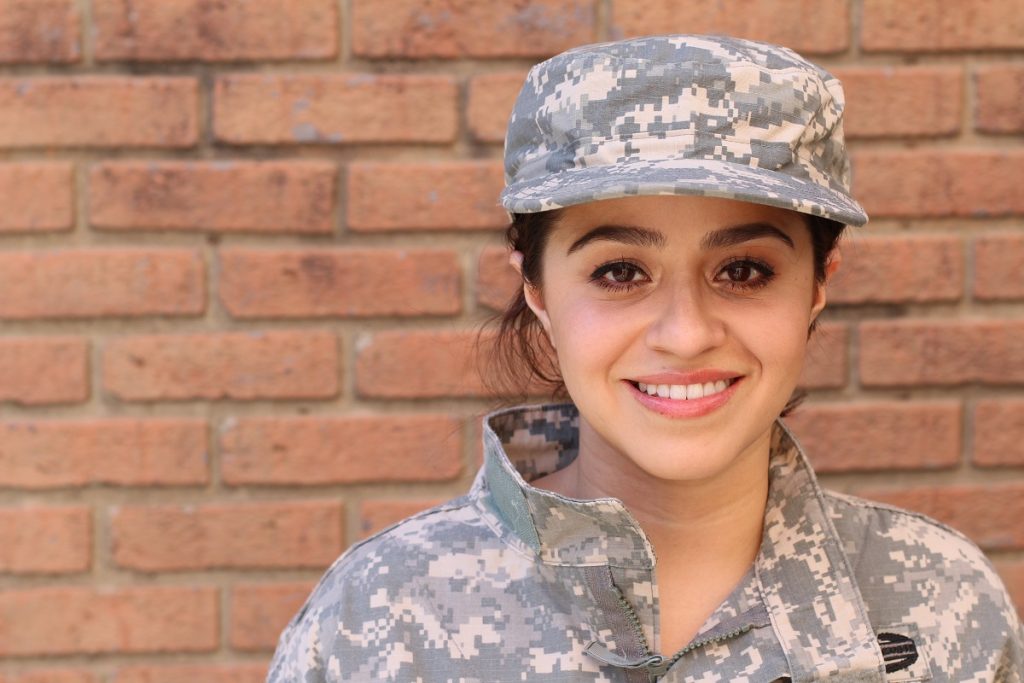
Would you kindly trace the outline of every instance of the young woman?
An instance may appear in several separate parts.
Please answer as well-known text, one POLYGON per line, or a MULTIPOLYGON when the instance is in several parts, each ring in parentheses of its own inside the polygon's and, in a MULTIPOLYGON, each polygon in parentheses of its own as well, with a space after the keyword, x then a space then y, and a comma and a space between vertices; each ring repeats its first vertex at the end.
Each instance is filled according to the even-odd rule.
POLYGON ((503 318, 498 350, 563 389, 572 402, 501 410, 485 419, 485 464, 468 495, 411 518, 352 548, 334 564, 283 634, 267 681, 811 681, 1021 681, 1021 626, 1007 594, 981 552, 962 536, 922 516, 821 490, 793 437, 778 418, 790 407, 809 336, 826 301, 825 285, 841 261, 835 246, 844 225, 862 225, 868 218, 851 196, 842 130, 843 94, 837 79, 784 48, 722 37, 662 36, 580 47, 533 67, 515 106, 506 141, 507 186, 501 200, 514 218, 507 234, 524 287, 503 318))

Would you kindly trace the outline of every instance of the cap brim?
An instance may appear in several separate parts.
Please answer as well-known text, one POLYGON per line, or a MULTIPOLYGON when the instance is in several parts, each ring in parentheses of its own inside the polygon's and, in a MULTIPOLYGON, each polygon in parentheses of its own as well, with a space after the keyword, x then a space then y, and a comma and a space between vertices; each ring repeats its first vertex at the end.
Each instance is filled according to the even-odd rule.
POLYGON ((843 192, 826 188, 809 180, 766 169, 754 168, 731 162, 689 159, 666 159, 655 162, 639 159, 634 162, 623 162, 586 168, 575 168, 556 173, 550 173, 537 180, 525 180, 508 186, 501 192, 501 205, 511 213, 532 213, 599 200, 642 195, 688 195, 726 198, 772 206, 825 217, 848 225, 861 226, 867 222, 868 216, 859 204, 843 192))

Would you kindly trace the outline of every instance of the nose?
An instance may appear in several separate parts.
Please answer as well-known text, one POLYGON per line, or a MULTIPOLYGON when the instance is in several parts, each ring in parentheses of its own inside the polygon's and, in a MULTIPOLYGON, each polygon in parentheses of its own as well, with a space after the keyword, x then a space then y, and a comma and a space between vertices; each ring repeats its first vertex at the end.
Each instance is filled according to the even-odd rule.
POLYGON ((684 358, 693 358, 722 345, 726 338, 726 326, 713 299, 696 284, 682 284, 663 290, 652 304, 652 314, 646 329, 645 340, 649 348, 684 358))

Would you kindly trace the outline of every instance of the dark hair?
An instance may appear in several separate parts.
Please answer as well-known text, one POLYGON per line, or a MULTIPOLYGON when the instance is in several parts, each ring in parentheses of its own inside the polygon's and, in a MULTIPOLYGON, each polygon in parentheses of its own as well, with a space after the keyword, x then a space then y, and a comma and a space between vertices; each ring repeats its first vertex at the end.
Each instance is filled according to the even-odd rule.
MULTIPOLYGON (((522 398, 548 392, 552 398, 566 397, 565 389, 550 341, 532 310, 528 307, 522 288, 518 287, 504 311, 495 317, 497 328, 492 350, 488 355, 489 365, 483 375, 485 381, 495 393, 522 398)), ((523 254, 522 273, 525 282, 535 286, 541 286, 542 256, 551 231, 561 214, 559 209, 534 213, 514 214, 505 234, 506 246, 523 254)), ((815 281, 823 283, 828 259, 846 226, 839 222, 819 216, 805 214, 811 238, 815 281)), ((798 389, 786 404, 781 415, 789 414, 803 399, 806 393, 798 389)), ((818 323, 814 320, 808 332, 809 337, 818 323)))

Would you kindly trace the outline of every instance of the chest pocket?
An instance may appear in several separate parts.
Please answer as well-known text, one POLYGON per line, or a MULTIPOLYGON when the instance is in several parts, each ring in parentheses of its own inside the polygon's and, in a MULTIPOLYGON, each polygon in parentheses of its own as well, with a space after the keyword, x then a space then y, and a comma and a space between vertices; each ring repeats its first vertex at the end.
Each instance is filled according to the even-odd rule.
POLYGON ((914 625, 900 624, 895 626, 877 629, 876 634, 885 664, 886 681, 906 683, 932 680, 932 675, 929 663, 929 657, 922 638, 914 625))

